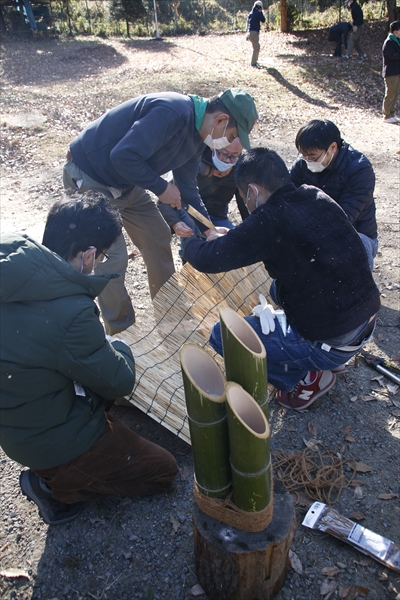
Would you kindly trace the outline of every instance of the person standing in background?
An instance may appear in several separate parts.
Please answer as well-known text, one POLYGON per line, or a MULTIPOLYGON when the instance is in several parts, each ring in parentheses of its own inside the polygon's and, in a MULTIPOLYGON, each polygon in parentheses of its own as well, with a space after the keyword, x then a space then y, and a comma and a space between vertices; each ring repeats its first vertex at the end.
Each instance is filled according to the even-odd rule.
POLYGON ((252 11, 249 13, 248 17, 247 34, 246 39, 252 43, 253 48, 253 52, 251 62, 251 67, 256 67, 259 65, 257 64, 260 48, 259 39, 259 35, 261 23, 265 23, 265 17, 263 13, 263 6, 261 1, 257 0, 254 4, 252 11))
POLYGON ((400 123, 400 119, 396 118, 396 106, 400 91, 400 21, 395 21, 390 24, 390 32, 384 43, 382 48, 383 66, 382 75, 385 81, 385 95, 382 108, 384 122, 390 124, 396 124, 400 123))
POLYGON ((346 5, 351 11, 352 21, 352 31, 349 42, 348 47, 347 54, 343 55, 343 59, 351 59, 352 57, 353 47, 358 52, 359 58, 363 59, 367 57, 366 56, 363 51, 360 44, 360 39, 362 34, 364 21, 363 20, 363 13, 362 9, 358 3, 354 0, 347 0, 346 5))

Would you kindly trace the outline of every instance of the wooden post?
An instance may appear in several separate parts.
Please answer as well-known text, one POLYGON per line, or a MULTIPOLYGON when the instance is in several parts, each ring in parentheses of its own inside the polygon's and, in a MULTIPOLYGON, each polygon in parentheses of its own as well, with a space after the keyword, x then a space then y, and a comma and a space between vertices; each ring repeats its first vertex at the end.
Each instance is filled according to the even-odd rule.
POLYGON ((281 25, 281 31, 283 32, 287 32, 288 28, 287 21, 287 4, 286 0, 280 0, 280 5, 281 25))
POLYGON ((293 500, 290 494, 279 481, 274 481, 274 510, 272 520, 269 526, 259 533, 249 533, 224 524, 210 517, 201 511, 195 503, 193 513, 196 572, 199 583, 211 600, 269 600, 275 597, 285 582, 288 560, 288 554, 296 526, 293 500))

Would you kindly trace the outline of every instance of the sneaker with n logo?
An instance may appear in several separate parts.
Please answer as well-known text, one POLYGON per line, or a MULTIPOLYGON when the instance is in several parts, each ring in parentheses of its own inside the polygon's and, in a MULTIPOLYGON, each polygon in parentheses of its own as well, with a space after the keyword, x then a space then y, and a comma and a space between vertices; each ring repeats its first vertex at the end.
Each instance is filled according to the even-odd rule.
POLYGON ((310 371, 305 379, 299 382, 291 392, 286 392, 278 391, 276 395, 277 401, 284 407, 300 411, 306 409, 314 402, 330 390, 334 385, 336 381, 336 375, 330 371, 310 371))

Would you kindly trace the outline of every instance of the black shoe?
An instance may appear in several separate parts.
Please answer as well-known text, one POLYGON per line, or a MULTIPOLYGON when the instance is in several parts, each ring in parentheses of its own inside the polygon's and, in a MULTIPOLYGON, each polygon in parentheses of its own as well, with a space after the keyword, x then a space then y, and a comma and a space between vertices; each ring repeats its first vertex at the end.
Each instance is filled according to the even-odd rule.
POLYGON ((44 521, 50 525, 56 525, 66 523, 76 518, 80 513, 82 509, 82 503, 67 504, 59 501, 53 498, 50 490, 43 480, 30 470, 25 470, 20 475, 20 484, 22 492, 27 498, 38 506, 39 510, 39 514, 44 521))
POLYGON ((260 67, 259 66, 258 63, 253 63, 255 64, 251 64, 251 67, 256 68, 260 67))

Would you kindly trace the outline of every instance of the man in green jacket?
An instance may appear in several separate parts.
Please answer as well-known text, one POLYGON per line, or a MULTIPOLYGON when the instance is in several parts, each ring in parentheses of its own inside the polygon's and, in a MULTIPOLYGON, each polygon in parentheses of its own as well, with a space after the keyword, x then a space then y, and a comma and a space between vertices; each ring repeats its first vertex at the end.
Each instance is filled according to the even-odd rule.
POLYGON ((10 458, 30 468, 21 473, 20 482, 23 493, 39 506, 39 513, 47 524, 60 524, 71 520, 79 514, 82 502, 108 495, 133 496, 150 494, 166 488, 177 474, 176 461, 169 452, 137 435, 107 411, 115 398, 131 393, 135 379, 134 359, 129 347, 121 340, 106 338, 94 300, 114 275, 93 275, 96 265, 107 258, 107 250, 121 234, 122 224, 119 213, 102 194, 90 192, 78 198, 73 198, 54 204, 48 216, 42 246, 24 234, 3 234, 0 246, 0 299, 1 303, 0 344, 1 375, 0 436, 2 448, 10 458))

